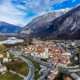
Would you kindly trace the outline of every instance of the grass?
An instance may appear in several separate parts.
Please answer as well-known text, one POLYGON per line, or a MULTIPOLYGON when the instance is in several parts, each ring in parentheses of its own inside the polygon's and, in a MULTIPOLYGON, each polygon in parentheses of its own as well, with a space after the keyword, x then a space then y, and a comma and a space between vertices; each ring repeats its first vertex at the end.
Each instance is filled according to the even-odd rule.
POLYGON ((6 72, 5 74, 0 74, 0 80, 22 80, 24 79, 19 76, 10 72, 6 72))
POLYGON ((5 50, 5 46, 4 45, 0 45, 0 51, 5 50))
MULTIPOLYGON (((13 59, 14 57, 15 59, 15 56, 9 52, 8 53, 9 53, 9 57, 13 59)), ((7 57, 7 53, 5 52, 3 53, 3 57, 7 57)))
POLYGON ((8 70, 10 70, 10 69, 16 72, 25 76, 27 76, 29 72, 29 67, 28 66, 24 61, 20 60, 15 60, 17 61, 8 62, 10 63, 6 63, 3 65, 7 66, 8 70))
POLYGON ((73 57, 70 61, 70 65, 69 63, 70 66, 74 66, 74 64, 78 64, 78 60, 74 60, 73 57))
POLYGON ((10 58, 14 58, 15 56, 11 53, 9 51, 10 55, 9 53, 10 57, 10 58))
POLYGON ((24 57, 30 60, 34 66, 36 71, 35 72, 34 79, 37 80, 39 80, 37 79, 41 76, 39 74, 40 68, 39 64, 33 61, 26 57, 22 55, 24 57))
POLYGON ((7 57, 7 55, 5 51, 3 54, 3 57, 7 57))

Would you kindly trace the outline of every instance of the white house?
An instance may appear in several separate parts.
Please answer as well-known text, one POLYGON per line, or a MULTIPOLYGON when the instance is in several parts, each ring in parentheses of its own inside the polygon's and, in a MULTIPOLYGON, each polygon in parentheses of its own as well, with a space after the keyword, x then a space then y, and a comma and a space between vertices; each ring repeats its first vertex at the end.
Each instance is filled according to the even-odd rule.
POLYGON ((0 68, 0 71, 1 73, 6 71, 8 69, 4 66, 0 68))
POLYGON ((3 63, 4 63, 8 62, 8 58, 6 57, 4 58, 3 59, 3 63))

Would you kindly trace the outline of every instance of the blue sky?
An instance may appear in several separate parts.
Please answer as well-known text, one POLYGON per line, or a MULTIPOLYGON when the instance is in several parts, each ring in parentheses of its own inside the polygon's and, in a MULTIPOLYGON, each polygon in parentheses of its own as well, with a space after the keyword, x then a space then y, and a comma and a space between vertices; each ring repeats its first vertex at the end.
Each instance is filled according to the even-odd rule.
POLYGON ((29 22, 34 18, 45 13, 57 10, 66 8, 70 8, 74 7, 80 3, 80 0, 0 0, 0 21, 4 21, 9 23, 17 25, 22 24, 20 25, 25 25, 29 22))

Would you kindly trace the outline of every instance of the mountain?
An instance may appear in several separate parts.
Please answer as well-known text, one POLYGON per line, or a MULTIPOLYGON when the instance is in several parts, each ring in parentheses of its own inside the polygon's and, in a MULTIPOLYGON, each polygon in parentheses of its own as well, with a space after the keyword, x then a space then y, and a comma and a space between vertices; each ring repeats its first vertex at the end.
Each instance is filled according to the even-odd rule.
POLYGON ((55 25, 57 29, 52 33, 53 35, 54 37, 54 35, 58 37, 59 38, 65 39, 63 38, 68 39, 80 39, 80 5, 77 6, 69 11, 65 14, 55 19, 52 23, 52 26, 54 29, 55 25))
POLYGON ((36 34, 47 29, 48 29, 51 24, 52 21, 58 17, 66 13, 69 9, 67 8, 65 9, 58 10, 54 12, 50 12, 38 17, 33 19, 30 23, 23 28, 20 33, 22 34, 26 34, 25 35, 27 34, 28 35, 32 34, 31 35, 36 33, 36 34))
POLYGON ((22 29, 20 33, 22 34, 29 35, 34 35, 44 37, 54 38, 61 39, 80 39, 80 5, 77 6, 71 9, 60 10, 58 11, 48 13, 38 17, 34 19, 26 26, 22 29))
POLYGON ((18 26, 11 24, 1 21, 0 22, 0 34, 16 34, 20 32, 22 28, 19 26, 18 26))

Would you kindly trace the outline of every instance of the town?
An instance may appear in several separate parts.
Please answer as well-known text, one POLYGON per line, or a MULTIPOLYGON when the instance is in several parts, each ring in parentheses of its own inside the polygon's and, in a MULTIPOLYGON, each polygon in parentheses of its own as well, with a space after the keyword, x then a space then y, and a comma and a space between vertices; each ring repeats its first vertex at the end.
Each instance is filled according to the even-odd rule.
MULTIPOLYGON (((69 41, 60 40, 53 40, 47 41, 46 39, 46 41, 38 39, 34 39, 34 37, 30 43, 28 42, 21 42, 17 45, 10 47, 7 51, 6 49, 5 53, 0 54, 0 60, 1 58, 0 65, 0 73, 4 75, 5 73, 9 71, 10 72, 14 74, 16 74, 21 77, 25 80, 54 80, 58 80, 59 78, 63 80, 78 80, 80 79, 80 75, 79 73, 80 71, 79 66, 80 68, 79 53, 79 47, 80 41, 78 40, 79 41, 74 40, 76 41, 68 40, 69 41), (29 67, 29 69, 27 75, 29 76, 26 76, 17 72, 15 72, 15 70, 8 66, 7 67, 7 63, 9 65, 10 62, 13 62, 19 60, 19 59, 27 63, 29 67), (62 77, 59 76, 62 75, 62 77), (22 45, 23 44, 25 45, 22 45)), ((12 43, 8 44, 9 45, 12 43)), ((13 40, 13 37, 12 38, 13 40)))

